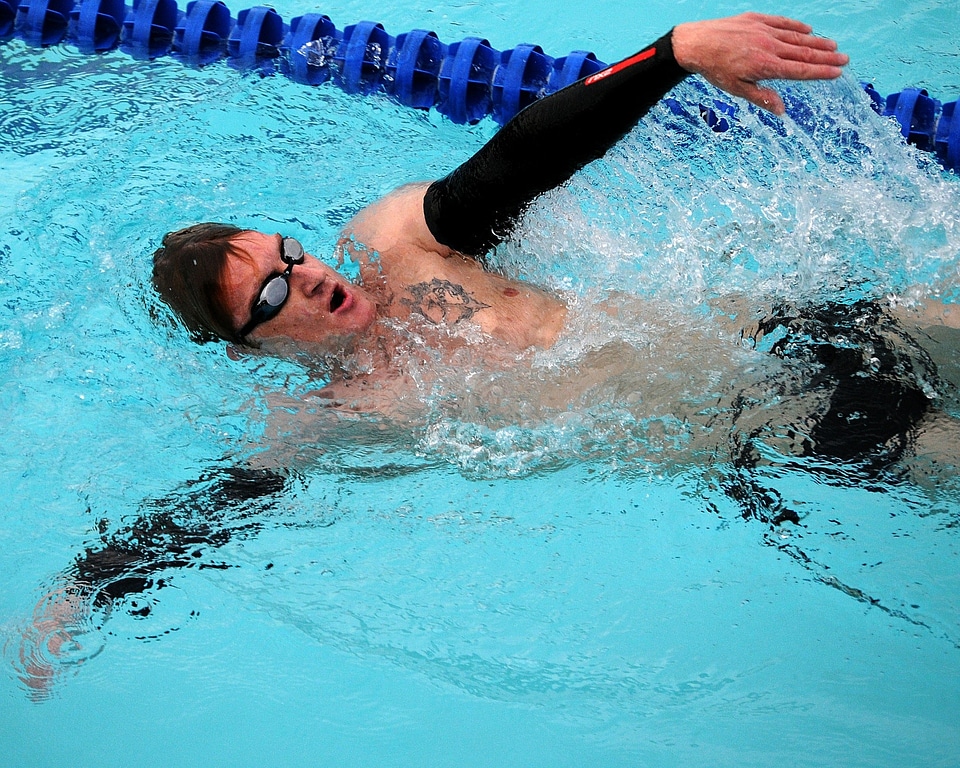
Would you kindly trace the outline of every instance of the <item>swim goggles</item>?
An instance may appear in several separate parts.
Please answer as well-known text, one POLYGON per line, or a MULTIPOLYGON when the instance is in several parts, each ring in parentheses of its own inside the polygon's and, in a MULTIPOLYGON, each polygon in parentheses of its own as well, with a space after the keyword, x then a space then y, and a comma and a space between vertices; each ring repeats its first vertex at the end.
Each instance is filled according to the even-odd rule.
POLYGON ((244 338, 259 325, 272 319, 281 311, 289 295, 289 279, 294 265, 303 263, 305 253, 303 247, 295 238, 283 237, 280 243, 280 259, 288 265, 282 273, 273 273, 264 282, 251 312, 251 319, 239 330, 239 337, 244 338))

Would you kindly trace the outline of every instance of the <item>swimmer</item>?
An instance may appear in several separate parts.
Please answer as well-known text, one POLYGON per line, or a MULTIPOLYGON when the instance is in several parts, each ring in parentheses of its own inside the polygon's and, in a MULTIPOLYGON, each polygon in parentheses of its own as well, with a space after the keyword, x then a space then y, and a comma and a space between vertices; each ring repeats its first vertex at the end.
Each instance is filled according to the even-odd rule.
MULTIPOLYGON (((346 227, 339 247, 360 264, 358 284, 312 256, 293 238, 217 224, 200 224, 166 235, 154 258, 154 285, 197 340, 221 339, 236 345, 280 351, 294 345, 334 359, 364 351, 377 371, 390 370, 397 323, 411 321, 443 330, 470 323, 503 349, 551 348, 563 329, 568 307, 554 295, 485 269, 484 256, 504 238, 534 198, 566 181, 586 164, 601 157, 676 85, 694 72, 729 93, 779 115, 785 107, 776 91, 759 83, 771 79, 809 80, 838 78, 848 59, 831 39, 814 36, 810 26, 784 17, 747 13, 735 17, 681 24, 642 51, 535 103, 516 115, 473 157, 438 182, 404 186, 360 212, 346 227)), ((437 333, 437 343, 446 343, 451 334, 437 333)))
MULTIPOLYGON (((779 94, 761 81, 835 79, 849 60, 831 39, 815 36, 808 25, 785 17, 746 13, 734 17, 681 24, 638 53, 524 108, 472 157, 438 182, 406 185, 359 212, 343 231, 339 248, 359 264, 359 282, 351 282, 332 267, 306 253, 296 239, 217 224, 200 224, 166 235, 154 258, 154 285, 197 340, 217 339, 278 354, 302 351, 329 367, 328 385, 314 393, 334 407, 407 417, 397 409, 413 400, 406 396, 410 355, 421 354, 416 375, 428 377, 435 350, 454 351, 464 346, 464 328, 481 332, 483 363, 515 368, 520 351, 551 348, 570 325, 569 308, 558 296, 487 269, 484 257, 508 235, 531 202, 607 152, 672 88, 693 73, 775 115, 785 113, 779 94), (423 344, 411 351, 409 328, 423 344)), ((816 416, 800 408, 779 414, 771 423, 824 422, 819 439, 786 452, 821 453, 843 460, 911 432, 927 415, 943 374, 931 358, 929 325, 960 326, 956 311, 928 300, 917 307, 773 307, 766 317, 731 311, 724 315, 762 324, 759 335, 740 329, 756 347, 758 337, 775 332, 791 341, 765 345, 789 366, 807 366, 809 384, 827 400, 816 416), (883 407, 866 407, 870 429, 849 418, 855 404, 885 391, 883 407), (858 352, 850 357, 844 347, 857 338, 858 352), (900 327, 906 319, 922 332, 912 334, 900 327), (847 430, 841 440, 830 434, 840 428, 847 430), (871 440, 861 440, 854 432, 870 433, 871 440)), ((630 354, 616 354, 613 360, 537 393, 547 407, 575 401, 586 386, 631 374, 630 354)), ((671 402, 672 413, 693 422, 697 414, 683 414, 681 403, 671 402)), ((610 315, 623 312, 611 296, 610 315)), ((699 372, 683 370, 678 376, 692 378, 699 372)), ((491 391, 490 398, 501 406, 503 398, 491 391)), ((942 453, 954 455, 953 441, 942 453)), ((485 396, 472 387, 473 399, 485 396)))

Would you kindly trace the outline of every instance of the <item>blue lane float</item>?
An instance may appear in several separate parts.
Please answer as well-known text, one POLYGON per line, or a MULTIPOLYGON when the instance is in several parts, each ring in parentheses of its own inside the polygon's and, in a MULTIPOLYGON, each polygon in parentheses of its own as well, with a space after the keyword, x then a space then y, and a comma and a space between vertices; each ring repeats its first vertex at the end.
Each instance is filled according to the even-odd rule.
POLYGON ((73 0, 26 0, 18 6, 15 28, 28 43, 45 47, 58 44, 66 37, 71 14, 74 6, 73 0))
POLYGON ((332 61, 334 65, 334 79, 347 93, 358 94, 368 94, 380 89, 383 84, 387 56, 395 41, 386 32, 382 24, 369 21, 365 21, 345 27, 342 38, 333 50, 332 61))
MULTIPOLYGON (((884 101, 878 101, 871 96, 871 104, 878 114, 896 119, 901 128, 901 134, 908 142, 924 150, 935 152, 938 161, 946 168, 960 174, 960 120, 956 119, 958 101, 943 104, 924 89, 907 88, 899 92, 889 95, 884 101)), ((864 89, 876 93, 871 84, 864 84, 864 89)))
POLYGON ((484 38, 469 37, 461 41, 450 45, 441 67, 439 79, 437 110, 455 123, 476 123, 492 111, 491 82, 496 67, 497 53, 484 38))
POLYGON ((75 24, 77 45, 82 53, 96 53, 114 49, 119 43, 127 10, 122 0, 101 0, 96 3, 84 2, 70 12, 70 19, 75 24))
POLYGON ((539 45, 523 44, 501 54, 500 64, 495 70, 492 82, 492 101, 495 106, 493 116, 498 123, 503 124, 512 116, 544 94, 552 69, 552 59, 544 54, 539 45))
POLYGON ((554 60, 553 65, 554 72, 550 77, 546 86, 545 94, 549 94, 574 83, 578 80, 597 73, 607 65, 598 60, 592 51, 576 50, 566 56, 554 60))
MULTIPOLYGON (((453 122, 475 124, 489 116, 501 125, 535 100, 603 69, 607 65, 589 51, 575 51, 556 60, 534 44, 523 44, 507 51, 496 51, 486 39, 471 37, 446 45, 431 30, 416 30, 392 37, 379 22, 363 21, 339 30, 327 15, 315 12, 293 18, 288 26, 273 8, 261 5, 239 11, 235 18, 222 0, 191 0, 182 11, 175 0, 134 0, 131 8, 119 0, 22 0, 0 0, 0 41, 17 34, 33 46, 51 46, 69 40, 85 53, 99 53, 118 48, 140 59, 155 59, 170 54, 190 66, 206 66, 226 57, 231 66, 272 74, 277 71, 300 83, 315 85, 330 81, 352 94, 384 92, 406 106, 419 109, 435 108, 453 122)), ((960 173, 960 116, 956 102, 942 103, 922 89, 908 88, 883 98, 870 83, 862 86, 875 111, 896 120, 906 141, 934 154, 945 168, 960 173)), ((727 131, 735 122, 736 107, 713 99, 710 104, 700 104, 701 115, 714 131, 727 131)))
POLYGON ((219 0, 194 0, 187 4, 187 10, 174 29, 173 50, 189 64, 195 66, 203 66, 213 63, 224 56, 226 42, 230 33, 234 26, 234 21, 227 6, 219 0))
POLYGON ((282 51, 286 54, 287 74, 297 82, 314 86, 330 80, 330 69, 328 51, 335 50, 342 36, 328 16, 317 12, 293 18, 290 25, 290 34, 282 51))
POLYGON ((131 11, 124 20, 124 30, 122 46, 123 50, 136 58, 150 60, 167 54, 172 46, 175 28, 180 17, 175 0, 135 0, 131 11))
POLYGON ((960 173, 960 112, 957 108, 959 102, 954 102, 943 105, 935 136, 935 151, 939 160, 944 167, 960 173))
POLYGON ((930 97, 926 90, 907 88, 900 92, 887 96, 885 109, 881 114, 895 117, 901 128, 901 133, 906 140, 924 150, 932 151, 933 147, 937 118, 942 106, 940 102, 930 97))
POLYGON ((447 46, 442 43, 433 31, 415 30, 397 36, 394 47, 387 59, 386 82, 392 84, 392 95, 402 104, 409 107, 421 109, 428 109, 434 106, 437 100, 437 91, 442 63, 447 55, 447 46))
POLYGON ((240 11, 237 17, 237 23, 228 39, 227 49, 231 62, 238 66, 255 66, 260 59, 277 59, 280 55, 280 47, 289 31, 276 11, 266 6, 258 6, 253 8, 240 11))
POLYGON ((13 34, 17 11, 12 2, 5 0, 0 0, 0 40, 7 39, 13 34))

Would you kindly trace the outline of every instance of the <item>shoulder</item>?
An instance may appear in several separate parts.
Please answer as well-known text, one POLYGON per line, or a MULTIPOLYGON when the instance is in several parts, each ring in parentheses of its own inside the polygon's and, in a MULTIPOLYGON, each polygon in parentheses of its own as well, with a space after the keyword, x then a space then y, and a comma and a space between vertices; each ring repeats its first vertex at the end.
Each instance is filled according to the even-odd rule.
POLYGON ((452 253, 451 249, 438 243, 427 227, 423 210, 423 199, 430 182, 422 182, 402 186, 359 212, 348 224, 344 231, 344 236, 354 240, 370 252, 376 251, 382 258, 396 253, 407 254, 413 251, 432 252, 446 257, 452 253))

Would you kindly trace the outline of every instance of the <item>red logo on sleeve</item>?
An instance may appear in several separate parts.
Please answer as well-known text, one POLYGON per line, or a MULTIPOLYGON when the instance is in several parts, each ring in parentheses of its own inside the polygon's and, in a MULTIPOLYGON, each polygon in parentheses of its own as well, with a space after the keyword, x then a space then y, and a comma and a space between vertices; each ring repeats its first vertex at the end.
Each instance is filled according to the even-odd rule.
POLYGON ((656 48, 652 47, 609 67, 587 78, 584 82, 585 87, 591 85, 633 65, 648 59, 656 54, 656 48))

